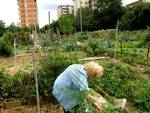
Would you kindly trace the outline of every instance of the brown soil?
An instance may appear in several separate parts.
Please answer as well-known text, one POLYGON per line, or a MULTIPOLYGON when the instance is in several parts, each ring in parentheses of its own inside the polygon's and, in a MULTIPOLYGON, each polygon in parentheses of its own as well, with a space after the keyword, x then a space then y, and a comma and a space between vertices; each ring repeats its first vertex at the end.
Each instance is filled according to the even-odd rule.
MULTIPOLYGON (((9 110, 0 109, 0 113, 37 113, 37 109, 36 111, 37 107, 35 106, 22 106, 22 107, 14 109, 7 109, 9 110)), ((39 113, 64 113, 62 107, 58 106, 60 105, 49 104, 45 104, 47 105, 42 105, 40 109, 41 112, 39 113)))
MULTIPOLYGON (((15 60, 14 56, 13 56, 6 58, 1 58, 0 61, 0 69, 2 68, 6 70, 6 71, 9 75, 13 75, 16 74, 20 69, 20 71, 24 71, 30 73, 32 69, 32 53, 18 53, 16 56, 16 63, 15 65, 15 60), (26 65, 30 65, 31 66, 26 66, 26 65)), ((35 59, 37 66, 39 62, 39 61, 41 58, 41 54, 39 53, 35 53, 35 59)))
MULTIPOLYGON (((33 63, 32 62, 32 53, 20 53, 16 55, 16 64, 33 63)), ((10 65, 14 64, 15 61, 13 60, 15 59, 14 56, 10 56, 12 57, 4 58, 0 59, 0 68, 4 68, 10 65)), ((35 53, 35 60, 38 61, 41 57, 40 53, 35 53)))

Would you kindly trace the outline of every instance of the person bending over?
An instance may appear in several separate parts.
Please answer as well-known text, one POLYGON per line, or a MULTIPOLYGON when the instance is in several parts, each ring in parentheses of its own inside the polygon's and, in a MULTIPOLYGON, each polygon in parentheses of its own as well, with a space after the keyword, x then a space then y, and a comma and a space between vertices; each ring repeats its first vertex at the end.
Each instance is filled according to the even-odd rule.
POLYGON ((53 86, 53 90, 52 93, 62 106, 63 106, 64 110, 65 113, 69 113, 69 109, 70 110, 76 106, 77 106, 78 102, 77 94, 81 93, 82 91, 86 91, 88 96, 88 92, 90 92, 90 88, 88 86, 88 78, 92 79, 93 78, 100 78, 103 74, 104 68, 98 64, 94 62, 88 62, 83 65, 81 64, 73 64, 71 65, 62 72, 56 79, 53 86))

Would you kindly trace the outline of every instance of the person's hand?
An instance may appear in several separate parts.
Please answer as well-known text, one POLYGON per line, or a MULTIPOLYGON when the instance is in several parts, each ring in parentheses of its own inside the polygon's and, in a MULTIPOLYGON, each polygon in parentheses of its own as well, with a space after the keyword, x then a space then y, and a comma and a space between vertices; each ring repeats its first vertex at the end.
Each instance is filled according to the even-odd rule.
POLYGON ((95 102, 94 101, 93 105, 96 110, 97 113, 102 113, 101 109, 97 103, 95 102))

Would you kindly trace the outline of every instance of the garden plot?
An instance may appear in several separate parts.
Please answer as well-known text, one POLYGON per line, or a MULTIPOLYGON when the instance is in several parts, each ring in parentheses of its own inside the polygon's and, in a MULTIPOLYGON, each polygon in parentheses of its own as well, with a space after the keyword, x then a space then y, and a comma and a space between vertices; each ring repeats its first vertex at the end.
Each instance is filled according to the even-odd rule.
MULTIPOLYGON (((7 74, 13 75, 17 73, 19 71, 23 71, 29 73, 31 72, 32 68, 32 53, 18 53, 18 55, 16 55, 16 63, 15 65, 15 60, 14 56, 6 58, 2 58, 0 62, 1 62, 0 64, 0 68, 6 69, 5 70, 9 73, 7 74)), ((35 58, 37 66, 39 61, 41 57, 42 56, 38 53, 35 53, 35 58)))

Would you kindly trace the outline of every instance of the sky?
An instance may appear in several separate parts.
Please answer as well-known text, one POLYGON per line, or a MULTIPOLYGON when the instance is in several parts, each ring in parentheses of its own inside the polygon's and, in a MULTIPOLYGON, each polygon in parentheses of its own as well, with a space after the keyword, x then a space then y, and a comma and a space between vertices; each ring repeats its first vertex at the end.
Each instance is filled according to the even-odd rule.
MULTIPOLYGON (((53 20, 57 20, 57 6, 60 5, 66 5, 70 4, 73 5, 73 0, 37 0, 38 12, 38 18, 40 27, 44 26, 44 25, 48 24, 48 11, 50 11, 51 23, 52 21, 53 20)), ((12 23, 19 24, 19 14, 18 9, 17 0, 0 0, 0 20, 3 20, 4 21, 6 26, 8 26, 12 23)), ((131 3, 138 0, 123 0, 123 4, 125 4, 123 5, 131 3)))

